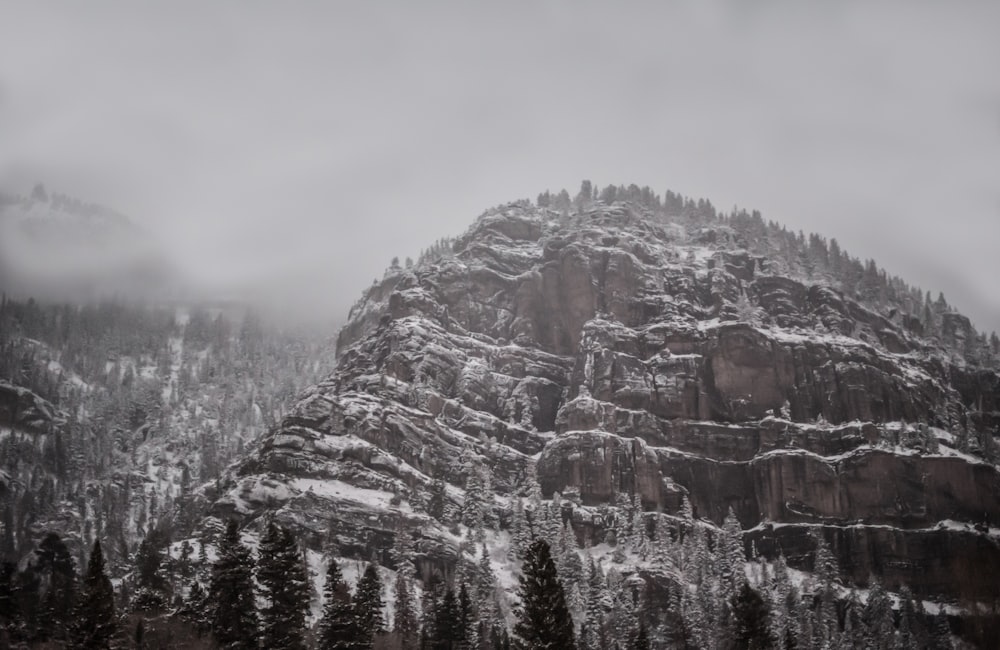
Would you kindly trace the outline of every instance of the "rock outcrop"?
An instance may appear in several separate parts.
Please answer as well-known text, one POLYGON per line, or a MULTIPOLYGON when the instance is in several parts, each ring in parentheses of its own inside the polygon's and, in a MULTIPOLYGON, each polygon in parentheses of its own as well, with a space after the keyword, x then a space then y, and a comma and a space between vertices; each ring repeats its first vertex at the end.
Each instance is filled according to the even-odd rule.
MULTIPOLYGON (((892 590, 907 584, 920 599, 955 603, 992 599, 1000 567, 1000 475, 990 453, 1000 416, 1000 374, 969 364, 922 337, 919 320, 880 314, 826 285, 782 276, 768 258, 751 255, 726 228, 690 228, 629 204, 600 205, 571 216, 521 203, 487 211, 454 245, 454 255, 390 273, 358 302, 339 338, 339 366, 330 377, 307 392, 281 424, 235 472, 214 505, 216 515, 274 512, 316 543, 334 536, 343 549, 385 550, 399 524, 420 530, 423 558, 446 567, 456 538, 427 513, 426 497, 435 476, 448 482, 447 501, 460 504, 464 479, 458 457, 470 455, 491 468, 499 511, 534 472, 546 497, 560 491, 572 511, 614 504, 618 494, 638 495, 645 510, 677 514, 686 495, 696 516, 719 526, 731 507, 745 531, 745 545, 771 558, 783 553, 792 567, 809 570, 816 532, 825 536, 840 563, 843 585, 865 587, 874 575, 892 590)), ((951 315, 944 324, 944 346, 962 346, 969 329, 967 320, 951 315)))
POLYGON ((28 389, 0 380, 0 426, 12 431, 18 430, 38 434, 51 433, 55 428, 65 423, 65 418, 61 416, 53 405, 28 389))

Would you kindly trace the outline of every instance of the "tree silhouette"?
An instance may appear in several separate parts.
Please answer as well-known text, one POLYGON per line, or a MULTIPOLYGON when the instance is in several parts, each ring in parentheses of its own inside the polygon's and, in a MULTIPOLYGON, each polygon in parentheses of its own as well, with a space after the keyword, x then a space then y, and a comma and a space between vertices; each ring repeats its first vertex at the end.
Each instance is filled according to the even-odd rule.
POLYGON ((81 588, 80 598, 74 619, 74 627, 72 635, 74 648, 98 650, 108 648, 117 631, 113 587, 106 572, 105 563, 100 541, 95 540, 81 588))
POLYGON ((521 601, 514 633, 526 647, 541 650, 561 650, 575 648, 573 624, 551 554, 549 545, 544 539, 537 539, 529 547, 525 556, 519 591, 521 601))
POLYGON ((220 541, 218 550, 219 556, 213 567, 208 599, 211 610, 211 630, 218 643, 225 648, 255 650, 258 646, 258 620, 252 576, 254 563, 249 550, 240 543, 236 520, 230 520, 220 541))

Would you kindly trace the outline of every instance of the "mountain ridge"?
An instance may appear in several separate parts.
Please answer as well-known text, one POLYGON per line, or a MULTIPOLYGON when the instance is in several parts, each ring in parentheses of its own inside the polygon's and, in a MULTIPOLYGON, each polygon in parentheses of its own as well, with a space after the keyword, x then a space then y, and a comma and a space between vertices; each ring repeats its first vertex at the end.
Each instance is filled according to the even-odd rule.
MULTIPOLYGON (((818 533, 831 547, 842 569, 836 579, 849 588, 868 589, 872 575, 891 589, 907 588, 927 602, 970 603, 991 598, 993 579, 1000 571, 1000 544, 989 522, 1000 516, 993 495, 1000 493, 995 438, 1000 378, 967 343, 974 337, 967 318, 931 312, 932 339, 902 313, 881 315, 821 283, 804 285, 740 246, 739 231, 704 215, 672 222, 633 202, 581 201, 574 212, 517 202, 485 212, 454 244, 452 252, 409 269, 393 268, 357 302, 338 338, 338 368, 308 392, 230 477, 211 510, 219 518, 237 515, 250 523, 269 513, 315 544, 332 536, 339 551, 361 558, 379 554, 399 528, 417 530, 420 575, 450 575, 468 550, 455 516, 431 516, 426 499, 436 481, 445 480, 450 510, 461 512, 470 480, 484 470, 494 493, 490 519, 510 524, 517 499, 530 495, 532 480, 581 540, 603 540, 640 512, 639 520, 674 527, 686 508, 718 528, 735 512, 746 548, 808 572, 818 533), (325 481, 358 489, 321 490, 325 481), (887 495, 882 477, 894 477, 887 495)), ((661 582, 646 580, 650 589, 671 590, 661 582)), ((878 297, 878 280, 864 287, 878 297)))
MULTIPOLYGON (((191 567, 193 547, 206 549, 197 574, 203 578, 227 519, 241 522, 243 542, 256 549, 269 521, 288 527, 299 537, 317 590, 325 562, 334 557, 355 580, 373 562, 386 581, 413 562, 417 593, 468 580, 482 561, 490 565, 492 627, 509 627, 515 615, 520 558, 532 536, 549 540, 577 627, 613 625, 636 616, 674 646, 714 644, 728 596, 736 563, 765 598, 774 624, 820 644, 845 642, 821 603, 835 601, 842 618, 885 588, 901 613, 913 603, 926 632, 935 613, 950 619, 952 630, 982 644, 997 619, 992 590, 1000 570, 997 427, 1000 422, 1000 377, 992 347, 966 318, 870 264, 862 264, 817 236, 799 237, 742 210, 720 216, 708 202, 623 188, 620 201, 559 193, 487 209, 459 238, 439 240, 414 263, 394 264, 357 300, 336 339, 336 362, 321 370, 324 346, 267 331, 251 312, 237 330, 228 321, 226 304, 191 310, 110 305, 58 308, 4 301, 0 310, 0 339, 8 341, 0 368, 18 381, 0 384, 0 443, 24 457, 0 471, 4 517, 32 525, 8 540, 13 523, 3 524, 5 550, 28 548, 44 530, 59 530, 78 554, 96 537, 106 543, 112 569, 128 587, 127 561, 140 537, 169 545, 172 565, 191 567), (196 456, 215 437, 215 461, 234 462, 223 471, 196 456), (583 606, 602 580, 611 605, 583 606), (28 496, 30 486, 41 486, 42 517, 28 496), (95 459, 74 489, 80 457, 95 459), (88 512, 106 523, 85 526, 88 512)), ((173 591, 185 598, 187 581, 173 591)))

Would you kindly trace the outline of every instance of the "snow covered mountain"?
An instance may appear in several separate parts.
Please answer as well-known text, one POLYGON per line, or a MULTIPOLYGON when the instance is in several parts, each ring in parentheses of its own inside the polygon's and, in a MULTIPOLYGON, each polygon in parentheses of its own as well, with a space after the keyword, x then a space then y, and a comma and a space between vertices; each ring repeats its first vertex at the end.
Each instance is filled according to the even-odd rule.
MULTIPOLYGON (((56 531, 81 567, 88 547, 101 540, 122 608, 137 616, 130 590, 145 588, 135 568, 167 546, 161 589, 175 603, 146 621, 155 634, 191 633, 201 602, 190 585, 207 589, 227 521, 238 521, 241 541, 263 557, 263 531, 273 522, 290 529, 304 547, 313 583, 310 625, 320 617, 322 574, 333 557, 350 587, 375 564, 391 604, 398 584, 412 584, 426 617, 441 607, 441 585, 468 585, 481 620, 479 647, 492 647, 514 623, 523 555, 533 537, 549 541, 582 648, 634 647, 641 628, 657 648, 730 647, 743 575, 750 581, 772 635, 798 647, 948 647, 953 643, 984 644, 997 629, 995 586, 1000 570, 998 427, 1000 423, 1000 339, 986 336, 947 304, 843 252, 834 240, 791 233, 753 213, 720 214, 708 203, 633 187, 542 196, 488 210, 459 239, 438 241, 415 264, 395 265, 356 302, 333 350, 324 337, 277 329, 241 306, 78 301, 72 306, 5 298, 0 308, 0 552, 23 568, 37 560, 39 543, 56 531)), ((114 214, 36 192, 37 197, 5 201, 6 224, 34 235, 92 219, 97 230, 127 228, 114 214)), ((30 640, 47 631, 42 619, 28 617, 15 634, 30 640)), ((412 647, 398 635, 381 639, 393 647, 412 647)))
MULTIPOLYGON (((727 593, 725 570, 707 568, 703 546, 722 558, 731 539, 743 570, 811 643, 846 643, 852 598, 880 602, 888 588, 902 621, 914 601, 923 617, 950 614, 953 629, 982 640, 984 621, 996 613, 996 585, 1000 570, 1000 477, 996 437, 1000 417, 999 345, 946 305, 814 235, 807 240, 745 211, 722 216, 708 203, 613 186, 599 196, 588 189, 572 205, 565 193, 490 209, 447 251, 407 269, 393 268, 358 301, 339 337, 337 369, 302 394, 289 413, 220 481, 202 530, 219 531, 222 521, 236 516, 251 535, 269 517, 295 530, 318 562, 320 552, 396 567, 391 550, 400 534, 414 537, 418 577, 451 580, 485 555, 499 579, 501 610, 513 602, 517 555, 527 534, 546 536, 572 566, 580 545, 648 604, 639 615, 675 647, 710 638, 685 627, 697 619, 710 628, 719 612, 691 600, 693 584, 727 593), (840 602, 840 621, 802 631, 830 599, 840 602), (790 576, 813 615, 796 610, 780 597, 790 576)), ((578 595, 574 611, 578 623, 590 621, 586 595, 578 595)))

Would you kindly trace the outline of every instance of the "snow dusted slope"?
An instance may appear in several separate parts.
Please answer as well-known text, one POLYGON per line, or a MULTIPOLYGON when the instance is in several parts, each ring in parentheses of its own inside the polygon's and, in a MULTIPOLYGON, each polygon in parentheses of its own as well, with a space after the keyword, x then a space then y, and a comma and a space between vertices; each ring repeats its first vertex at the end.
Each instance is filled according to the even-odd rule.
POLYGON ((342 554, 385 561, 396 529, 416 529, 422 572, 451 572, 465 530, 454 523, 471 467, 489 467, 499 523, 510 522, 512 494, 527 494, 535 474, 546 498, 561 493, 560 507, 580 540, 602 541, 634 496, 644 512, 679 516, 686 500, 705 525, 720 527, 730 507, 736 514, 747 546, 772 559, 782 555, 795 570, 811 570, 817 532, 829 542, 847 587, 867 587, 873 575, 892 591, 907 585, 923 601, 962 603, 992 599, 1000 570, 1000 540, 988 523, 1000 520, 1000 482, 993 436, 1000 418, 1000 377, 919 337, 913 327, 864 307, 829 286, 786 277, 771 258, 753 254, 728 228, 673 223, 632 203, 596 204, 573 215, 518 203, 487 211, 455 245, 455 254, 405 270, 394 270, 364 294, 340 335, 338 370, 304 394, 287 417, 228 478, 213 508, 218 519, 237 513, 253 522, 268 512, 296 528, 313 548, 333 543, 342 554), (445 516, 432 513, 433 478, 447 481, 445 516))
POLYGON ((155 531, 186 535, 200 519, 203 491, 210 490, 219 473, 280 420, 295 395, 321 377, 317 369, 333 365, 332 345, 324 339, 263 324, 252 311, 173 307, 108 302, 77 307, 4 299, 0 306, 0 555, 18 561, 30 555, 46 533, 57 532, 81 561, 95 538, 105 543, 105 556, 116 578, 129 567, 138 542, 155 531))

